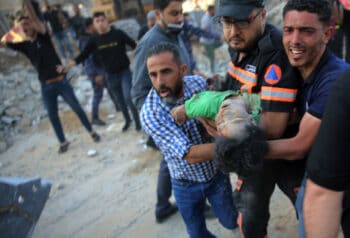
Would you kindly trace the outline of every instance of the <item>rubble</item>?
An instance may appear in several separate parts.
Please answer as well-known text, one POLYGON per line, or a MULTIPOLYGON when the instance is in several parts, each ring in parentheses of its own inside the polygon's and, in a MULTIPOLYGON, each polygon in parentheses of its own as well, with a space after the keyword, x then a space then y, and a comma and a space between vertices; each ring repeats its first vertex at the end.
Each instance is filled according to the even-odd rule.
MULTIPOLYGON (((0 132, 0 153, 4 151, 12 145, 16 134, 27 130, 36 127, 42 119, 48 117, 42 101, 41 96, 40 84, 35 70, 24 56, 6 48, 0 48, 0 132)), ((205 57, 203 49, 196 40, 193 44, 193 53, 199 69, 208 77, 218 74, 220 76, 225 76, 227 65, 229 61, 229 56, 227 48, 227 44, 224 44, 216 50, 216 65, 215 72, 208 71, 209 67, 209 60, 205 57)), ((82 74, 82 67, 74 67, 67 76, 73 86, 78 99, 85 111, 89 114, 92 95, 91 84, 87 77, 82 74)), ((268 17, 268 21, 276 25, 280 28, 282 24, 282 8, 286 1, 267 1, 268 17)), ((128 33, 135 40, 140 26, 134 19, 127 19, 114 22, 112 24, 128 33)), ((70 110, 69 106, 59 96, 59 108, 61 111, 70 110)), ((112 120, 115 117, 113 108, 111 108, 111 113, 107 117, 112 120)), ((131 63, 133 63, 133 54, 130 50, 128 54, 131 59, 131 63)), ((110 130, 117 130, 113 127, 107 128, 110 130)), ((104 99, 110 100, 108 96, 104 99)), ((131 69, 133 68, 133 64, 131 64, 131 69)))

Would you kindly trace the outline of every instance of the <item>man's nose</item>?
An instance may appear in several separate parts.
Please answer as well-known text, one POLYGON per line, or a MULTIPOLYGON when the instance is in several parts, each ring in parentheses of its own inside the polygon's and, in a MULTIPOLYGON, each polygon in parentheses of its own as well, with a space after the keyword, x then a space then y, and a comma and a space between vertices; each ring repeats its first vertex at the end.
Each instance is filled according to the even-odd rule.
POLYGON ((231 34, 234 36, 240 33, 241 32, 241 28, 239 28, 236 24, 232 24, 232 26, 230 28, 231 34))
POLYGON ((184 20, 184 16, 182 12, 180 13, 176 16, 176 20, 178 23, 182 23, 184 20))
POLYGON ((291 35, 290 36, 290 40, 292 44, 296 44, 300 42, 300 35, 299 31, 293 31, 291 35))
POLYGON ((160 86, 164 85, 164 81, 163 77, 159 74, 158 76, 157 74, 156 81, 159 86, 160 86))

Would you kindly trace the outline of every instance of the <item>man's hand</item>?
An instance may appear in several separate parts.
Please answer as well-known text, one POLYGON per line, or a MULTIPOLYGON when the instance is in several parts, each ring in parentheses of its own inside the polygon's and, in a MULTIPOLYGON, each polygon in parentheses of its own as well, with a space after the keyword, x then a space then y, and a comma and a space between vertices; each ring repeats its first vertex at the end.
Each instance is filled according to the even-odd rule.
POLYGON ((186 114, 185 107, 184 105, 181 105, 176 107, 171 110, 171 114, 177 124, 180 124, 184 122, 188 119, 186 114))
POLYGON ((104 84, 103 76, 101 75, 96 75, 94 81, 95 79, 95 83, 100 86, 103 86, 104 84))
POLYGON ((76 65, 75 62, 76 61, 71 61, 65 66, 61 65, 57 65, 56 67, 56 71, 60 74, 66 73, 69 72, 69 71, 72 67, 76 65))
POLYGON ((56 65, 56 72, 60 74, 62 74, 64 72, 65 68, 65 66, 61 65, 56 65))
POLYGON ((215 121, 205 118, 198 118, 199 122, 200 121, 207 131, 207 132, 210 136, 215 137, 219 136, 219 134, 217 130, 215 121))

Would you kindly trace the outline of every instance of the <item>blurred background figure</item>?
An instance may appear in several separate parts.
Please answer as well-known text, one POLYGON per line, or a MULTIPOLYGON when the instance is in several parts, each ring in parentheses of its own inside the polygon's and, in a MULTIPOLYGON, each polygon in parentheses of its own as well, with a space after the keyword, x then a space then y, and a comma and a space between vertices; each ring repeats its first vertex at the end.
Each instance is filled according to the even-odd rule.
POLYGON ((334 24, 336 30, 334 35, 329 44, 329 48, 339 57, 346 60, 348 62, 350 62, 350 13, 348 0, 330 0, 332 7, 332 24, 334 24))
POLYGON ((193 20, 189 14, 184 14, 184 23, 182 31, 180 34, 180 36, 182 40, 190 58, 191 66, 192 70, 193 68, 193 73, 196 74, 203 76, 204 78, 208 78, 207 77, 203 72, 200 72, 195 61, 192 49, 192 40, 200 38, 201 39, 209 40, 221 43, 220 41, 221 37, 219 34, 206 30, 202 29, 196 25, 195 21, 193 20))
MULTIPOLYGON (((104 85, 104 76, 105 72, 101 66, 96 62, 95 55, 91 54, 83 63, 84 71, 88 78, 91 82, 93 91, 92 108, 91 113, 91 123, 95 125, 103 126, 107 124, 99 118, 99 106, 101 101, 103 97, 104 85)), ((95 35, 96 31, 94 27, 92 18, 86 18, 84 25, 85 31, 80 35, 79 42, 79 49, 82 51, 88 43, 89 39, 95 35)))
POLYGON ((74 52, 68 37, 66 30, 69 26, 68 19, 68 14, 62 10, 61 6, 58 4, 53 7, 49 5, 48 1, 45 1, 46 11, 44 15, 45 20, 49 23, 52 33, 52 35, 56 43, 60 55, 63 60, 66 61, 70 58, 71 60, 74 56, 74 52), (66 51, 68 51, 68 57, 66 51))
MULTIPOLYGON (((200 39, 200 43, 204 46, 206 53, 207 57, 209 58, 210 64, 210 68, 212 73, 215 73, 215 49, 221 46, 222 42, 220 40, 210 39, 202 37, 200 39)), ((207 11, 207 13, 202 17, 201 22, 201 28, 211 33, 215 33, 216 32, 213 20, 213 18, 215 14, 215 6, 213 5, 209 5, 207 11)))
POLYGON ((146 32, 155 25, 156 21, 155 13, 154 10, 152 10, 148 12, 147 17, 147 23, 143 25, 140 29, 139 33, 138 34, 137 40, 139 41, 146 32))
POLYGON ((74 32, 74 36, 75 40, 79 40, 81 36, 85 31, 85 20, 86 20, 82 15, 78 4, 74 4, 73 6, 74 16, 70 18, 70 20, 71 28, 72 28, 74 32))

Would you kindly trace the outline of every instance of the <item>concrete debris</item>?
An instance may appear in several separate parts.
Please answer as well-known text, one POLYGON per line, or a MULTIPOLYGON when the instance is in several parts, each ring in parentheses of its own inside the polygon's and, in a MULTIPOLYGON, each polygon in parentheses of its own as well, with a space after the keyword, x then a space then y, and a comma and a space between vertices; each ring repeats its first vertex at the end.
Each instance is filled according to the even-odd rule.
MULTIPOLYGON (((17 132, 25 131, 27 127, 37 126, 42 119, 47 117, 46 111, 42 102, 40 85, 37 74, 35 70, 24 56, 6 48, 0 48, 0 114, 0 154, 4 149, 4 145, 11 146, 17 132)), ((227 44, 224 44, 216 50, 215 55, 216 59, 216 63, 214 72, 210 72, 209 61, 205 54, 202 46, 198 43, 193 43, 193 53, 199 69, 205 76, 210 77, 214 75, 223 77, 226 73, 228 64, 230 57, 228 53, 227 44)), ((91 100, 93 93, 91 87, 91 83, 82 72, 82 66, 76 66, 71 69, 67 75, 84 110, 89 114, 91 109, 91 100)), ((286 1, 279 1, 275 0, 267 2, 268 16, 268 21, 271 23, 281 27, 282 23, 282 15, 281 10, 286 1)), ((116 21, 111 24, 116 27, 123 30, 134 39, 136 39, 140 26, 135 19, 127 19, 116 21)), ((59 109, 63 111, 70 110, 70 107, 59 96, 59 109)), ((113 121, 116 117, 113 108, 107 118, 113 121)), ((112 124, 106 130, 119 130, 118 126, 112 124)), ((133 65, 133 52, 129 50, 128 54, 133 65)), ((108 96, 106 100, 110 101, 108 96)), ((111 101, 109 105, 113 106, 111 101)))
POLYGON ((97 151, 93 149, 89 149, 91 150, 88 150, 87 154, 89 157, 93 157, 97 155, 97 151))

